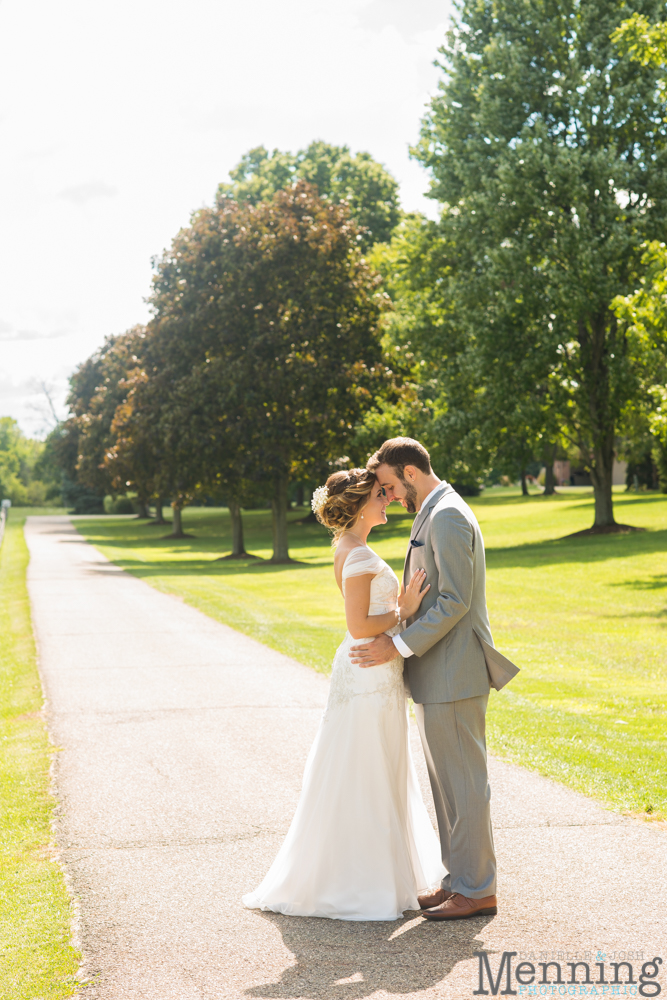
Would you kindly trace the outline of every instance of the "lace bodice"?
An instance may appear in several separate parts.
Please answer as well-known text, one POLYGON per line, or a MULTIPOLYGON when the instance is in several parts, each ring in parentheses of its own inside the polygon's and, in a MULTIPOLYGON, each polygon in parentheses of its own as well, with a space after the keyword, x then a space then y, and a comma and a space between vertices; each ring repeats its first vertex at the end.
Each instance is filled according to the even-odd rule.
MULTIPOLYGON (((399 708, 405 705, 405 691, 403 677, 403 659, 398 653, 391 661, 374 667, 361 668, 350 661, 350 646, 370 641, 370 639, 353 639, 348 631, 334 658, 330 691, 325 716, 333 709, 339 708, 354 698, 361 696, 376 696, 384 706, 391 701, 399 708)), ((342 590, 344 596, 346 580, 354 576, 373 574, 370 592, 369 616, 386 613, 396 608, 400 582, 389 565, 366 546, 353 548, 346 558, 342 573, 342 590)), ((388 635, 393 635, 402 630, 402 624, 387 630, 388 635)))

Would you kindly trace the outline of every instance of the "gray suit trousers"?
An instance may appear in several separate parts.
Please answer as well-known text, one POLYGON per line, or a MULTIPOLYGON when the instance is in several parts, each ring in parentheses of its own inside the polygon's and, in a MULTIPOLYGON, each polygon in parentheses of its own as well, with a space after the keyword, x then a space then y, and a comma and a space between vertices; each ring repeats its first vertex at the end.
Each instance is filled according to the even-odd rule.
POLYGON ((485 716, 488 694, 450 702, 418 704, 414 705, 431 784, 438 824, 443 864, 449 874, 443 880, 442 887, 470 898, 482 898, 496 894, 496 863, 490 814, 490 790, 488 780, 485 735, 485 716))

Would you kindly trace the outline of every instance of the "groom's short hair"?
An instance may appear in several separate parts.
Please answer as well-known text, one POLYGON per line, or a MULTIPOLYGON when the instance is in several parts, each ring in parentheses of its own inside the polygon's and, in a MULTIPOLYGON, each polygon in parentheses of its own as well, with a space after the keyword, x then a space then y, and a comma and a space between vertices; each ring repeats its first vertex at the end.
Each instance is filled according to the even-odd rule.
POLYGON ((386 464, 395 469, 402 479, 403 470, 407 465, 411 465, 428 475, 431 471, 430 456, 425 447, 415 440, 407 437, 397 437, 384 442, 380 449, 371 456, 367 463, 367 469, 374 473, 380 465, 386 464))

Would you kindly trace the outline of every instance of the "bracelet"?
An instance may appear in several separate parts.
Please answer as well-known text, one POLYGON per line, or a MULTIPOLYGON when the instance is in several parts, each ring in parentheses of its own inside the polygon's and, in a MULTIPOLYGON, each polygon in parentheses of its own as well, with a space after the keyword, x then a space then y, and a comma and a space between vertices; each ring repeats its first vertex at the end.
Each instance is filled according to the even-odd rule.
POLYGON ((401 615, 400 607, 397 607, 396 611, 397 615, 397 625, 401 623, 402 620, 401 615))

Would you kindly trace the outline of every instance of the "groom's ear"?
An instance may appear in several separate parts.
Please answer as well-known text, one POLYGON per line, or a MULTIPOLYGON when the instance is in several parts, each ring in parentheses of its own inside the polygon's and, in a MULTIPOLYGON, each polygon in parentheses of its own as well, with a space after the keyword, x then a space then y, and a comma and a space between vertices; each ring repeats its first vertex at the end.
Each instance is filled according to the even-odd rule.
POLYGON ((403 467, 403 478, 409 482, 414 483, 416 479, 416 475, 417 471, 415 467, 411 465, 407 465, 403 467))

